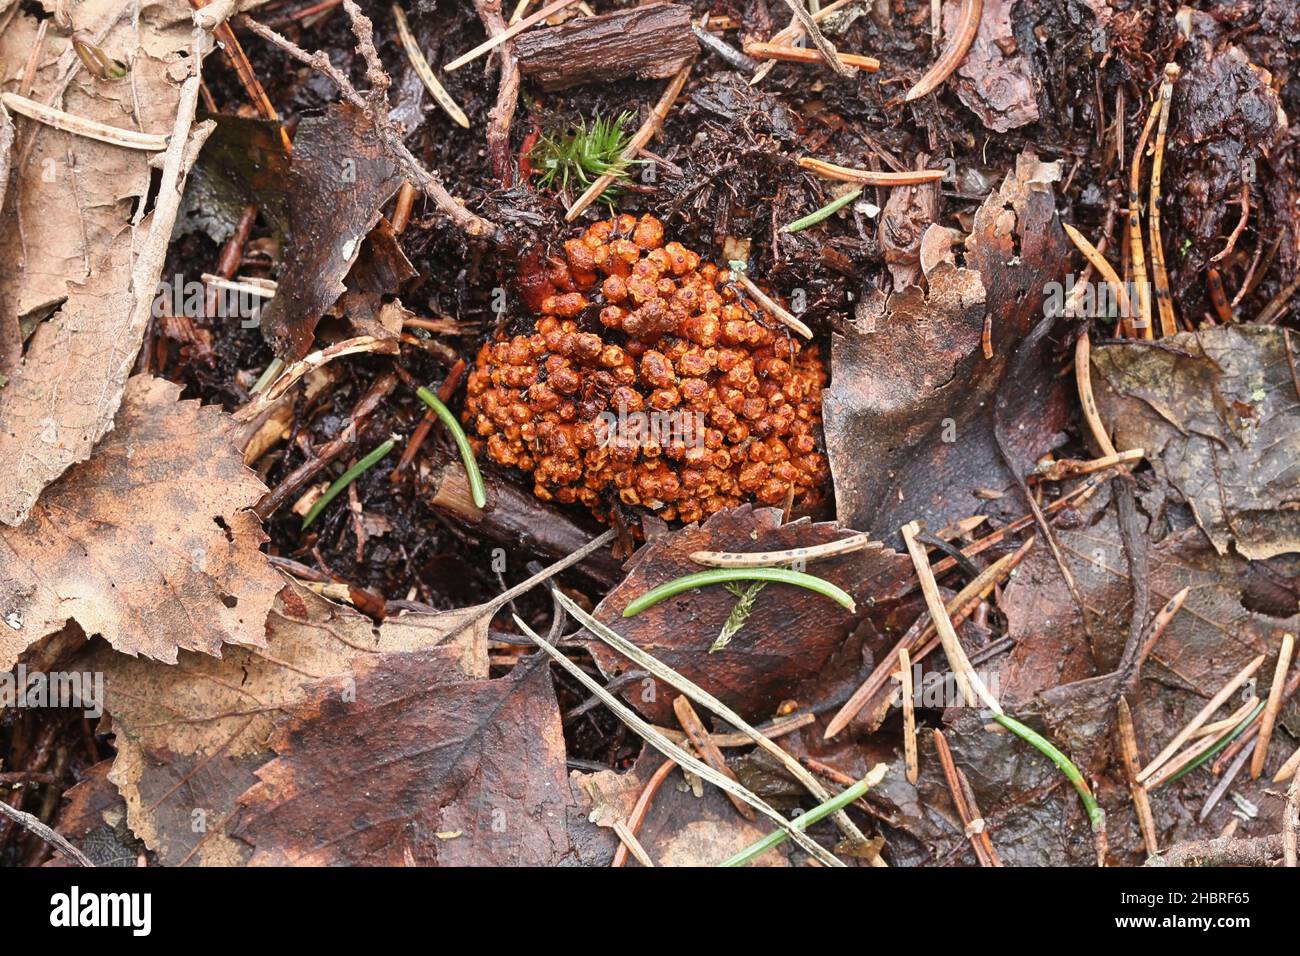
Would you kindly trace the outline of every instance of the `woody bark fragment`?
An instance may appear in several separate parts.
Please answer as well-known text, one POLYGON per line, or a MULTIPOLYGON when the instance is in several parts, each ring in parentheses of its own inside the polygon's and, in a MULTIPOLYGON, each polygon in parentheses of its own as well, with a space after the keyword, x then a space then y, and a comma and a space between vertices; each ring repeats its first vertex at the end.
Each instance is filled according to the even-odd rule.
POLYGON ((687 7, 674 4, 654 4, 602 15, 577 19, 555 27, 530 31, 519 36, 515 43, 517 56, 524 75, 548 92, 585 84, 608 82, 629 78, 654 79, 670 77, 691 61, 698 53, 698 43, 691 29, 690 12, 687 7))

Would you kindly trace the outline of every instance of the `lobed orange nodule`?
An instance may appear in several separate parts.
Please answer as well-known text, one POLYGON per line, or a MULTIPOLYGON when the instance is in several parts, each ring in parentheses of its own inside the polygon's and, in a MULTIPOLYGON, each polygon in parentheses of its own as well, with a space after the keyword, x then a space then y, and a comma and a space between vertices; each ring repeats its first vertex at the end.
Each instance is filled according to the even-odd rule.
POLYGON ((780 506, 792 490, 796 498, 816 499, 829 471, 816 437, 826 376, 814 348, 802 349, 785 328, 768 326, 765 315, 729 281, 729 273, 673 241, 665 244, 662 224, 653 217, 624 215, 595 224, 564 244, 565 257, 549 260, 540 311, 531 331, 496 338, 482 347, 468 382, 465 420, 476 442, 494 462, 532 473, 535 493, 542 500, 581 504, 604 518, 614 497, 624 505, 646 507, 665 520, 691 522, 749 500, 780 506))

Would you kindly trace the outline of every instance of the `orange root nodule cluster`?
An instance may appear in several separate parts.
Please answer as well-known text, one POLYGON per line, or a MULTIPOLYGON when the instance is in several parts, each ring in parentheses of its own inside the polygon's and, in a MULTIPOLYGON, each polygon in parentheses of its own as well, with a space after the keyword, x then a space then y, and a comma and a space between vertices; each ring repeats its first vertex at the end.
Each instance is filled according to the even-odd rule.
POLYGON ((663 225, 652 217, 623 215, 594 225, 565 244, 565 259, 549 261, 540 311, 532 333, 503 336, 483 346, 468 382, 465 418, 475 442, 494 462, 533 473, 535 494, 542 500, 582 504, 603 517, 614 494, 624 505, 648 507, 665 520, 694 521, 748 500, 779 506, 793 488, 796 498, 817 496, 829 472, 816 438, 826 377, 813 348, 803 351, 782 327, 774 326, 728 282, 728 273, 675 242, 664 243, 663 225))

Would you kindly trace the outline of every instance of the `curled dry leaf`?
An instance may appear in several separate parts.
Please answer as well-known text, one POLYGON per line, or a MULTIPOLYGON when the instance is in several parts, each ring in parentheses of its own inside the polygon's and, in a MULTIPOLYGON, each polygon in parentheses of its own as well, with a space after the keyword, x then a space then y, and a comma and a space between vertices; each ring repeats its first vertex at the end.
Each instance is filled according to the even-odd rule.
POLYGON ((317 322, 346 290, 343 280, 361 252, 362 242, 381 217, 380 207, 395 193, 403 181, 395 163, 388 156, 371 119, 348 103, 333 103, 322 116, 303 118, 295 135, 288 182, 290 235, 284 251, 284 266, 275 297, 263 312, 263 333, 279 354, 290 360, 298 360, 311 351, 317 322))
POLYGON ((439 649, 377 656, 357 662, 351 683, 317 682, 270 743, 278 756, 256 771, 260 782, 240 799, 245 818, 236 835, 254 845, 252 865, 557 865, 570 855, 566 806, 571 799, 565 763, 565 746, 553 684, 545 661, 535 657, 498 680, 458 680, 439 649))
POLYGON ((178 399, 180 387, 146 375, 128 380, 114 430, 102 441, 91 459, 76 466, 48 488, 24 526, 0 530, 0 612, 8 626, 0 630, 0 669, 9 669, 27 646, 75 620, 88 635, 102 634, 116 650, 175 663, 179 648, 217 655, 225 643, 262 644, 261 625, 282 582, 259 549, 266 536, 250 510, 266 489, 233 446, 231 420, 218 408, 178 399))
MULTIPOLYGON (((0 372, 11 380, 0 392, 0 523, 21 524, 42 489, 70 465, 83 460, 111 425, 149 317, 180 194, 180 182, 195 145, 186 141, 199 88, 189 6, 184 0, 151 3, 148 17, 129 17, 114 0, 90 0, 77 5, 76 25, 97 38, 108 56, 131 65, 130 76, 119 82, 98 81, 84 70, 71 47, 41 59, 31 96, 89 120, 149 133, 181 135, 169 147, 169 166, 152 211, 143 213, 151 188, 150 155, 59 131, 28 120, 20 121, 12 155, 14 179, 5 198, 4 219, 15 226, 0 231, 0 260, 8 264, 0 280, 0 372)), ((37 20, 20 10, 0 37, 0 60, 7 89, 22 74, 36 36, 37 20)), ((53 33, 45 41, 51 54, 53 33)))
POLYGON ((236 799, 257 782, 255 771, 273 756, 268 743, 275 730, 275 719, 306 698, 311 683, 350 677, 354 660, 390 653, 438 648, 445 671, 461 679, 487 677, 486 619, 478 608, 434 614, 397 614, 378 627, 356 611, 333 603, 293 583, 281 590, 265 623, 265 648, 229 647, 221 659, 183 652, 174 667, 122 656, 99 644, 80 666, 105 673, 105 707, 111 716, 118 753, 111 777, 127 802, 130 827, 165 865, 232 865, 247 862, 252 848, 229 835, 237 820, 236 799))
MULTIPOLYGON (((658 787, 635 837, 657 867, 714 866, 767 835, 771 828, 742 818, 723 792, 707 784, 698 795, 686 782, 679 769, 673 769, 658 787)), ((623 772, 571 773, 570 783, 579 805, 587 812, 583 827, 569 829, 580 838, 586 834, 591 856, 586 865, 608 866, 619 841, 612 829, 616 822, 628 822, 644 789, 666 758, 652 747, 646 747, 631 768, 623 772), (608 836, 601 840, 589 832, 601 827, 608 836)), ((791 843, 785 842, 752 862, 754 866, 788 866, 791 843)), ((626 866, 633 867, 640 865, 630 854, 626 866)), ((806 795, 798 790, 791 795, 793 799, 806 795)))
POLYGON ((1092 352, 1098 408, 1120 447, 1144 447, 1155 470, 1186 503, 1219 553, 1226 554, 1231 544, 1245 557, 1259 559, 1300 550, 1300 399, 1294 370, 1300 363, 1300 345, 1278 328, 1231 326, 1180 334, 1163 340, 1164 349, 1107 345, 1092 352))
POLYGON ((963 267, 939 262, 928 275, 928 292, 915 285, 889 298, 870 330, 854 327, 832 341, 832 383, 823 394, 825 429, 840 523, 881 535, 893 534, 906 521, 923 518, 936 528, 980 511, 985 504, 975 493, 982 488, 1005 489, 1011 482, 993 436, 993 402, 1003 392, 1014 391, 1014 418, 1007 429, 1012 453, 1026 464, 1061 441, 1068 408, 1051 364, 1044 355, 1030 355, 1013 380, 1006 373, 1013 353, 1044 314, 1044 298, 1051 284, 1066 272, 1066 240, 1055 218, 1052 186, 1061 169, 1028 153, 1019 156, 1016 170, 977 212, 963 267), (988 320, 994 357, 985 359, 981 340, 988 320))
MULTIPOLYGON (((1018 0, 983 0, 983 9, 977 34, 969 51, 957 71, 956 91, 962 102, 976 114, 987 129, 1000 133, 1037 122, 1040 116, 1035 91, 1041 80, 1035 73, 1029 59, 1018 52, 1011 21, 1011 12, 1018 0)), ((961 1, 949 0, 944 9, 945 37, 956 29, 960 16, 961 1)))
MULTIPOLYGON (((745 506, 716 513, 702 525, 691 525, 657 538, 643 547, 629 565, 627 577, 600 603, 594 615, 668 666, 707 690, 749 720, 771 717, 780 701, 794 694, 802 681, 818 678, 857 622, 853 615, 821 595, 785 584, 770 584, 755 598, 753 615, 721 652, 709 653, 737 598, 723 586, 706 587, 665 600, 632 618, 622 618, 622 610, 634 598, 671 579, 702 570, 689 556, 696 551, 774 551, 821 544, 852 533, 829 523, 796 522, 782 526, 780 509, 745 506)), ((809 565, 807 570, 849 591, 861 609, 898 598, 912 587, 912 569, 907 557, 885 549, 858 552, 809 565)), ((660 724, 676 725, 671 702, 676 693, 661 685, 635 685, 626 694, 629 704, 660 724)), ((623 671, 629 662, 595 638, 589 644, 593 656, 607 677, 623 671)))

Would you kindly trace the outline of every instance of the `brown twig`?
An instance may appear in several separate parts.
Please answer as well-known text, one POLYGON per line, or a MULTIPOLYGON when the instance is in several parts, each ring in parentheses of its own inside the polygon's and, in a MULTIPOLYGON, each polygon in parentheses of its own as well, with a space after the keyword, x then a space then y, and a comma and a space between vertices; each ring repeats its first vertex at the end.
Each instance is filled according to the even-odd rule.
POLYGON ((934 91, 948 79, 964 59, 978 32, 983 9, 983 0, 962 0, 957 28, 939 57, 905 96, 905 102, 911 102, 934 91))
MULTIPOLYGON (((513 43, 506 40, 501 45, 497 96, 489 117, 487 140, 493 173, 503 188, 511 188, 514 177, 509 142, 512 122, 517 108, 521 74, 513 43)), ((501 13, 501 0, 474 0, 474 5, 488 35, 494 38, 506 34, 507 27, 501 13)))
MULTIPOLYGON (((407 179, 428 196, 439 210, 469 237, 496 240, 503 234, 501 228, 495 223, 471 212, 447 192, 439 177, 425 168, 406 146, 401 133, 388 118, 386 88, 372 90, 375 102, 361 95, 343 73, 335 67, 326 54, 320 51, 310 54, 291 41, 245 14, 240 14, 240 24, 297 60, 315 69, 334 83, 346 101, 366 113, 372 120, 390 156, 402 167, 407 179)), ((373 29, 370 22, 350 0, 344 0, 344 6, 352 19, 354 30, 359 39, 373 29)), ((368 71, 368 76, 374 73, 373 65, 368 71)))
MULTIPOLYGON (((735 773, 726 763, 725 758, 718 746, 712 739, 686 695, 678 695, 673 702, 673 707, 679 723, 702 760, 714 769, 739 783, 735 773)), ((754 810, 738 797, 728 792, 728 797, 742 817, 751 822, 756 820, 757 816, 754 810)))
POLYGON ((1173 62, 1165 66, 1165 78, 1161 86, 1159 121, 1152 168, 1148 211, 1154 285, 1157 304, 1160 316, 1162 336, 1175 335, 1178 329, 1171 296, 1161 233, 1161 183, 1167 130, 1170 113, 1173 84, 1180 72, 1180 68, 1173 62))
POLYGON ((1257 779, 1262 773, 1276 720, 1282 706, 1285 681, 1295 649, 1296 636, 1288 632, 1283 636, 1266 706, 1259 721, 1258 742, 1250 767, 1250 779, 1257 779))
POLYGON ((335 438, 327 442, 319 449, 314 457, 304 462, 282 480, 276 487, 265 494, 253 509, 260 519, 264 522, 316 474, 345 451, 355 446, 360 424, 375 411, 397 385, 397 378, 395 374, 389 372, 379 375, 354 406, 348 421, 335 438))
POLYGON ((1228 256, 1233 250, 1239 238, 1244 231, 1249 219, 1250 209, 1250 191, 1249 184, 1242 181, 1239 201, 1242 208, 1242 213, 1239 221, 1229 236, 1224 248, 1218 253, 1211 257, 1210 262, 1219 262, 1228 256))
POLYGON ((0 814, 32 833, 40 839, 51 845, 67 856, 79 866, 94 867, 95 865, 88 857, 55 831, 31 814, 14 808, 0 800, 0 814))

